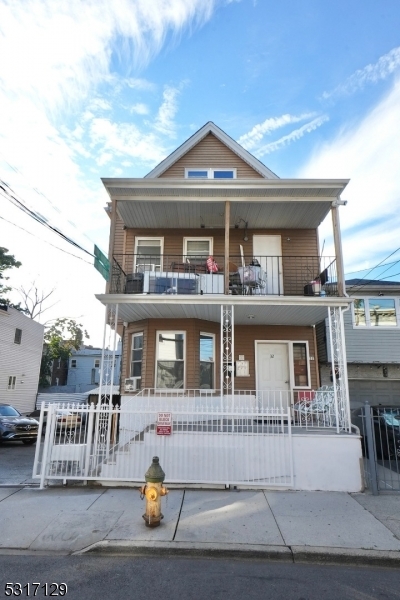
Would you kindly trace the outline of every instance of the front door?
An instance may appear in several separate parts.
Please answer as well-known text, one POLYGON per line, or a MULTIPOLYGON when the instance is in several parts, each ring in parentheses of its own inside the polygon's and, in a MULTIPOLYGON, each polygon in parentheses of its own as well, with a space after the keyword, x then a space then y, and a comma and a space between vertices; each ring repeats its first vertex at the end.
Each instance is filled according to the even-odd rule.
POLYGON ((253 235, 253 255, 260 263, 266 275, 266 286, 263 293, 268 294, 272 294, 283 295, 282 257, 281 240, 281 235, 253 235))
POLYGON ((257 390, 264 399, 264 406, 270 400, 273 407, 272 401, 274 398, 277 408, 281 403, 283 408, 287 408, 290 404, 291 397, 290 392, 289 350, 287 343, 279 342, 256 342, 256 349, 257 379, 257 390))

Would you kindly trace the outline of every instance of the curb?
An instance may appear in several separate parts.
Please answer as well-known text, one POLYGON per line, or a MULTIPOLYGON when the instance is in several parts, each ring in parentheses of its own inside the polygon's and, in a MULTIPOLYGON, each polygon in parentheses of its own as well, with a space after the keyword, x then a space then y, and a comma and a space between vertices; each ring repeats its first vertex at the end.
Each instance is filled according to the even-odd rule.
POLYGON ((306 546, 275 546, 232 544, 217 544, 181 542, 141 542, 108 540, 98 542, 79 551, 73 553, 73 555, 92 554, 109 554, 131 556, 176 556, 209 558, 213 557, 268 560, 298 563, 307 563, 353 565, 363 565, 400 568, 400 551, 393 551, 306 546))

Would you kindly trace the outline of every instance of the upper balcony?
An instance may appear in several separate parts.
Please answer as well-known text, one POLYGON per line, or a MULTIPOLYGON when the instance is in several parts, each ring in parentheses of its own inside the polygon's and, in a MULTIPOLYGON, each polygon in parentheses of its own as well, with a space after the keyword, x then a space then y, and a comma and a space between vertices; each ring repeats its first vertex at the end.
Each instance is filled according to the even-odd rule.
POLYGON ((214 255, 212 260, 205 256, 201 257, 159 254, 155 255, 146 255, 142 254, 114 254, 109 285, 109 294, 184 295, 232 295, 263 296, 339 296, 338 289, 335 257, 321 256, 254 256, 246 262, 243 256, 231 256, 227 262, 224 255, 214 255), (227 263, 228 273, 224 271, 227 263))

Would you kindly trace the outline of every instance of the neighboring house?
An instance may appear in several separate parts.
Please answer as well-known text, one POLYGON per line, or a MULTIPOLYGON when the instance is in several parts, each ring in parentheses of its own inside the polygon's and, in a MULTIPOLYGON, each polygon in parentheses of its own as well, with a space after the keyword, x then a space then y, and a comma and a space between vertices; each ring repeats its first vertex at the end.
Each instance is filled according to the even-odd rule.
POLYGON ((16 309, 1 305, 0 310, 0 403, 10 403, 21 412, 28 412, 33 410, 35 406, 43 344, 44 326, 26 316, 16 309))
POLYGON ((173 410, 174 401, 204 398, 216 406, 227 398, 231 406, 242 403, 288 409, 295 415, 299 398, 312 398, 312 391, 320 386, 315 326, 327 316, 336 324, 332 332, 334 347, 338 350, 331 361, 340 378, 333 385, 337 406, 335 426, 320 436, 312 436, 307 428, 298 427, 293 438, 294 486, 301 489, 361 489, 359 438, 350 434, 349 404, 344 345, 340 324, 351 301, 345 293, 338 207, 346 203, 339 198, 349 180, 343 179, 281 179, 210 121, 143 178, 102 179, 111 200, 107 208, 111 221, 109 251, 111 274, 106 293, 97 296, 117 321, 118 332, 123 338, 121 406, 141 409, 141 398, 165 398, 164 410, 173 410), (319 250, 318 227, 331 212, 335 244, 335 256, 322 257, 319 250), (345 455, 347 469, 342 468, 345 455))
MULTIPOLYGON (((89 346, 83 346, 78 350, 74 350, 69 358, 68 367, 67 386, 69 391, 73 391, 77 393, 88 392, 97 386, 101 381, 100 369, 101 365, 102 349, 89 346)), ((119 345, 114 358, 114 385, 118 386, 120 381, 121 357, 121 345, 119 345)))
MULTIPOLYGON (((372 405, 382 404, 400 406, 400 282, 358 279, 346 280, 346 291, 354 301, 349 310, 344 315, 349 390, 351 407, 355 408, 367 401, 372 405)), ((327 320, 317 326, 317 335, 319 342, 319 357, 322 383, 329 383, 332 379, 330 360, 329 332, 327 320)))

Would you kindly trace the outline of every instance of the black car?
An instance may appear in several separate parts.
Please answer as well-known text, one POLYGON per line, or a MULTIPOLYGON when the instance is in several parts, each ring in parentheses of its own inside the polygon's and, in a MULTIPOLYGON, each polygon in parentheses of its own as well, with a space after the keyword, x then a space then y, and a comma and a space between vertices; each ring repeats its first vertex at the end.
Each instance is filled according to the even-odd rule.
POLYGON ((37 420, 26 416, 22 416, 20 412, 12 406, 8 404, 0 404, 0 443, 7 441, 20 441, 28 445, 33 444, 37 441, 39 424, 37 420))
MULTIPOLYGON (((373 429, 374 433, 377 458, 380 459, 400 461, 400 407, 392 406, 380 406, 372 406, 373 429)), ((367 455, 365 439, 365 426, 364 407, 360 408, 353 410, 351 420, 353 424, 359 427, 362 438, 363 451, 364 455, 367 455)))

